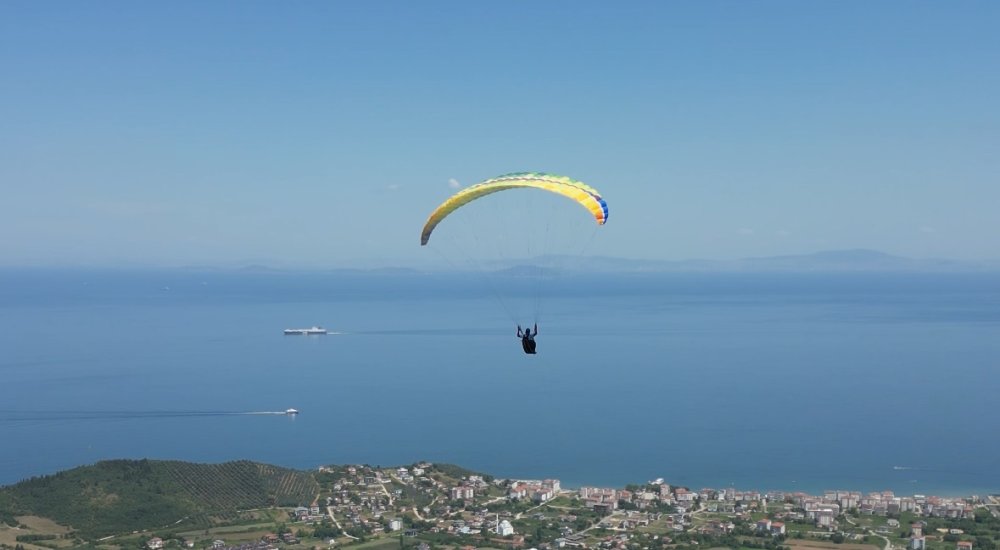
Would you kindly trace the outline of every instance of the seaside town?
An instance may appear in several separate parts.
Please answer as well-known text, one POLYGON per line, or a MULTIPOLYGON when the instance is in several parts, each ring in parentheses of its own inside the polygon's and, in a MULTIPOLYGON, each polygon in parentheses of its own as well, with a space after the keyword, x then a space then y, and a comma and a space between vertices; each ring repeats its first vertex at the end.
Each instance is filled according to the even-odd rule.
POLYGON ((575 549, 642 550, 713 548, 753 548, 805 550, 996 550, 1000 541, 1000 496, 974 495, 959 498, 927 495, 897 495, 890 491, 869 493, 832 489, 821 494, 675 486, 662 479, 621 488, 601 487, 564 488, 558 479, 529 480, 499 479, 450 466, 423 462, 404 467, 384 468, 358 465, 320 467, 317 475, 323 490, 314 501, 267 516, 253 515, 243 518, 250 527, 237 533, 228 528, 141 538, 141 544, 150 550, 174 546, 218 550, 274 550, 281 547, 324 548, 344 546, 390 550, 394 548, 472 550, 479 548, 539 550, 575 549), (258 532, 267 517, 274 521, 272 528, 258 532))

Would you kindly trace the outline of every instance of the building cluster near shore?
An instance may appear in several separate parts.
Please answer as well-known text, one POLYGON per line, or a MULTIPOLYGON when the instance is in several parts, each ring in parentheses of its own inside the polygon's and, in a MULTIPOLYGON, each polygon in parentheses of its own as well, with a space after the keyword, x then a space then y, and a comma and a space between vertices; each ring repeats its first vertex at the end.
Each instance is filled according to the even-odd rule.
MULTIPOLYGON (((662 543, 688 533, 724 536, 732 534, 781 537, 794 536, 829 537, 839 532, 858 541, 868 536, 900 539, 906 531, 908 550, 927 550, 928 533, 921 518, 965 519, 973 517, 977 510, 984 507, 997 515, 1000 502, 991 497, 898 496, 890 491, 865 493, 845 490, 831 490, 819 495, 797 492, 705 488, 698 490, 671 485, 662 479, 623 488, 586 486, 573 490, 563 488, 559 479, 499 479, 424 462, 407 467, 335 466, 319 468, 323 491, 317 500, 288 510, 288 517, 297 533, 300 526, 335 526, 338 534, 323 542, 345 545, 373 536, 448 537, 459 547, 470 550, 485 543, 511 549, 624 548, 632 536, 657 536, 662 543), (866 517, 881 518, 860 531, 853 520, 866 517), (902 513, 918 520, 910 526, 901 525, 897 519, 902 513)), ((271 550, 298 540, 286 532, 236 546, 216 539, 207 548, 214 550, 271 550)), ((953 550, 974 550, 972 540, 958 540, 953 550)))
POLYGON ((798 508, 803 511, 789 514, 795 519, 815 520, 819 524, 825 526, 833 519, 848 511, 855 511, 862 515, 886 516, 909 512, 919 516, 953 518, 971 518, 977 505, 985 502, 977 496, 965 497, 945 497, 918 495, 908 496, 896 496, 892 491, 874 492, 866 494, 855 491, 827 491, 822 495, 812 495, 802 492, 790 492, 774 491, 763 493, 756 491, 743 491, 732 488, 720 489, 704 488, 698 491, 692 491, 682 487, 673 487, 659 480, 638 491, 611 488, 583 487, 576 492, 588 507, 615 509, 622 503, 634 504, 639 510, 658 502, 677 506, 683 509, 689 508, 695 502, 707 507, 712 511, 738 513, 765 506, 769 503, 783 502, 788 504, 787 509, 798 508))
MULTIPOLYGON (((514 499, 519 499, 528 498, 537 503, 542 503, 550 500, 560 493, 561 489, 560 481, 557 479, 547 479, 542 481, 530 480, 514 480, 510 482, 510 487, 508 491, 509 498, 514 499)), ((500 483, 504 483, 503 479, 500 483)))

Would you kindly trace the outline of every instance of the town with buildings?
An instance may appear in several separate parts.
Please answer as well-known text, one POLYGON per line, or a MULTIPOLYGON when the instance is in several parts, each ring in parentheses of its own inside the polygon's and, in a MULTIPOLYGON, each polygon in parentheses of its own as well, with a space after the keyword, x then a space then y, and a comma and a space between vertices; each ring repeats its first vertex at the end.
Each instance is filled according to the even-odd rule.
POLYGON ((316 473, 323 489, 315 501, 282 511, 272 524, 248 522, 248 528, 237 533, 223 529, 180 534, 168 543, 158 536, 142 540, 149 550, 158 550, 166 545, 216 550, 272 550, 284 546, 299 548, 392 548, 473 550, 477 548, 540 550, 574 549, 637 550, 732 548, 882 550, 997 550, 1000 546, 1000 498, 994 495, 970 496, 960 498, 833 490, 820 494, 674 486, 662 479, 621 488, 603 487, 564 488, 558 479, 498 479, 452 466, 422 462, 402 467, 384 468, 361 465, 323 466, 316 473))

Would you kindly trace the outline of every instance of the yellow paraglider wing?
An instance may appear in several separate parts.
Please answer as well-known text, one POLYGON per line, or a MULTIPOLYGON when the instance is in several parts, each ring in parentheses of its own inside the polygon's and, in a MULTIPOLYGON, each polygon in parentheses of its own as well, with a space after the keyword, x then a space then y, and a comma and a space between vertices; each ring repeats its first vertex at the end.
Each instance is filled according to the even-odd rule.
POLYGON ((520 188, 537 188, 565 196, 575 201, 591 212, 598 224, 603 225, 607 221, 608 207, 597 190, 582 183, 563 176, 539 173, 515 173, 501 176, 476 184, 460 191, 449 198, 433 211, 424 226, 421 235, 421 245, 426 245, 435 227, 446 217, 459 208, 484 196, 501 191, 520 188))

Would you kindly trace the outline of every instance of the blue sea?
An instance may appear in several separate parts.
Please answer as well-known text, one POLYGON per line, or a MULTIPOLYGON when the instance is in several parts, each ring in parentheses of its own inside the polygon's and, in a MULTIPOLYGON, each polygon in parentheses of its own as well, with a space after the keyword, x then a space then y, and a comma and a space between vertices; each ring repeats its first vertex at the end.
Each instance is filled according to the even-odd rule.
POLYGON ((9 269, 0 272, 0 484, 111 458, 149 458, 212 462, 244 458, 302 469, 333 463, 406 464, 421 460, 450 462, 503 477, 560 478, 565 486, 635 484, 659 477, 685 486, 818 491, 836 488, 950 495, 1000 493, 1000 276, 992 274, 691 274, 563 276, 540 288, 513 277, 485 287, 475 276, 389 272, 133 271, 9 269), (532 322, 539 320, 538 356, 525 356, 514 334, 515 321, 532 322), (317 324, 339 333, 322 336, 283 336, 282 329, 317 324), (529 297, 536 309, 522 316, 509 306, 529 297), (245 414, 279 412, 293 406, 300 415, 245 414))

